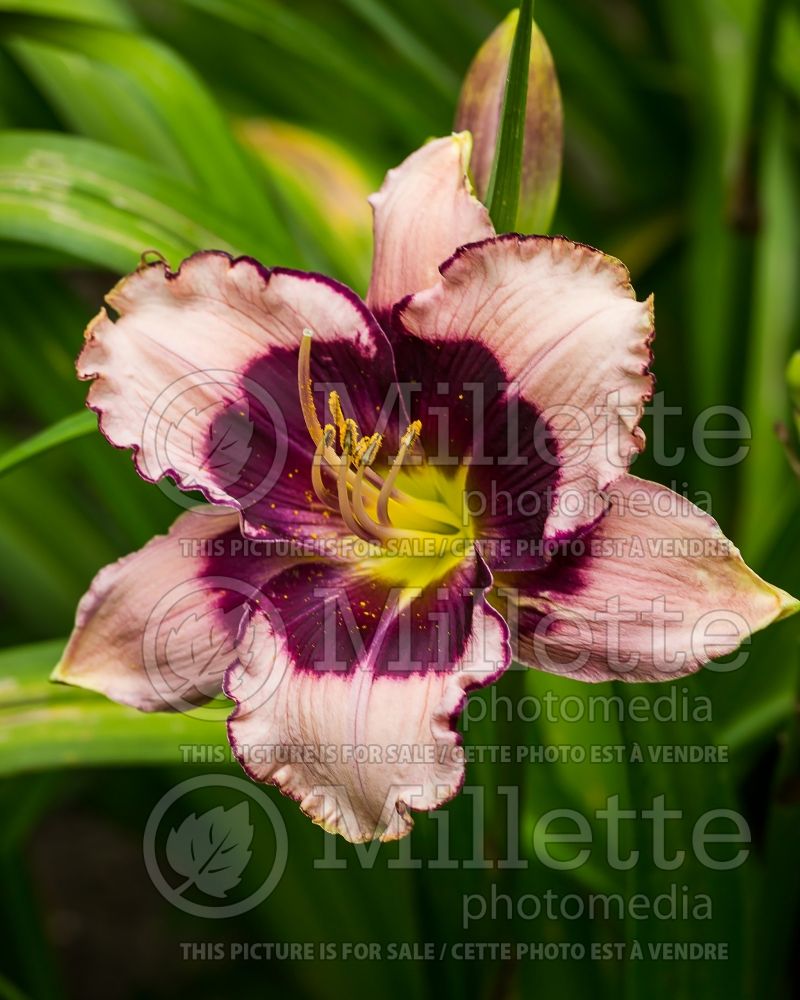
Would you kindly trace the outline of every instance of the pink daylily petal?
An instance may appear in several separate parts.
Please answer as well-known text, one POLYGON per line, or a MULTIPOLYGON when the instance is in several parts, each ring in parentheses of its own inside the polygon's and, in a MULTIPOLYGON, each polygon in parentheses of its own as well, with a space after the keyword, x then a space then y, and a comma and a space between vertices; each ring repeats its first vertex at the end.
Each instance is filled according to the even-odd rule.
MULTIPOLYGON (((644 445, 644 436, 638 425, 645 403, 652 391, 649 344, 653 334, 652 300, 637 302, 627 272, 619 262, 591 248, 561 238, 523 237, 511 234, 460 248, 441 268, 441 279, 434 287, 413 296, 395 310, 395 322, 413 337, 450 346, 477 344, 490 351, 505 371, 510 395, 516 394, 537 409, 549 443, 541 454, 559 472, 545 529, 547 539, 575 533, 594 524, 604 508, 600 491, 622 475, 644 445)), ((535 463, 534 474, 541 481, 541 463, 535 463)), ((519 442, 520 453, 530 443, 519 442)))
POLYGON ((518 634, 516 657, 530 666, 586 681, 665 681, 688 675, 710 660, 733 653, 748 636, 800 608, 796 599, 758 577, 743 561, 737 549, 725 538, 715 520, 683 497, 662 486, 627 475, 611 488, 611 509, 585 543, 585 552, 580 554, 582 542, 569 555, 557 557, 541 572, 497 576, 496 582, 518 634))
POLYGON ((78 606, 75 627, 52 679, 100 692, 114 700, 144 710, 187 709, 221 693, 224 672, 236 658, 236 645, 245 608, 257 597, 260 580, 286 563, 237 559, 230 555, 214 558, 215 545, 224 553, 236 552, 241 542, 237 514, 203 506, 180 515, 167 535, 155 537, 141 549, 100 570, 78 606))
POLYGON ((652 388, 649 345, 653 334, 652 299, 638 303, 623 265, 597 251, 562 238, 495 236, 487 210, 473 195, 467 175, 472 138, 464 133, 430 142, 390 173, 372 200, 376 249, 367 306, 338 282, 212 251, 195 254, 173 273, 163 264, 144 266, 117 285, 87 331, 77 373, 92 383, 87 400, 112 444, 133 450, 137 471, 151 482, 169 474, 183 490, 199 490, 216 505, 183 514, 168 533, 99 573, 78 608, 76 626, 53 679, 85 687, 145 710, 188 710, 224 691, 237 704, 227 726, 233 751, 252 778, 277 785, 320 825, 355 842, 397 839, 411 831, 413 809, 433 809, 457 793, 465 776, 456 721, 470 689, 496 681, 515 654, 530 666, 586 680, 671 680, 737 648, 751 633, 800 608, 798 602, 754 575, 711 518, 680 496, 626 473, 645 440, 638 423, 652 388), (438 542, 422 556, 395 554, 394 543, 438 542), (550 555, 551 540, 565 541, 566 552, 550 555), (322 434, 316 419, 339 426, 322 434))
POLYGON ((467 171, 472 142, 470 134, 463 132, 431 141, 412 154, 396 168, 389 171, 379 192, 369 199, 374 211, 374 249, 372 273, 367 303, 376 315, 385 318, 395 303, 405 296, 434 284, 438 278, 438 266, 462 244, 492 236, 494 232, 487 210, 472 193, 467 171))
POLYGON ((212 501, 239 506, 245 513, 247 531, 253 534, 281 533, 300 520, 316 529, 342 530, 338 520, 326 519, 308 500, 313 443, 304 424, 298 400, 297 356, 305 327, 313 332, 312 374, 320 414, 324 411, 326 385, 338 386, 348 404, 354 395, 352 416, 366 415, 372 424, 394 372, 389 342, 363 303, 348 288, 322 276, 280 269, 268 270, 250 258, 233 259, 219 252, 204 252, 187 259, 175 274, 159 263, 147 266, 122 280, 106 299, 120 317, 114 321, 103 309, 90 325, 78 364, 79 377, 92 380, 87 404, 99 412, 101 429, 115 446, 133 449, 138 472, 152 482, 169 473, 182 489, 199 489, 212 501))
POLYGON ((266 617, 256 616, 266 634, 262 645, 272 645, 274 656, 250 659, 250 666, 231 669, 225 685, 238 704, 229 721, 229 740, 240 763, 255 780, 272 783, 298 802, 305 813, 330 832, 339 833, 351 842, 399 839, 414 826, 410 810, 431 810, 455 796, 464 781, 464 763, 454 723, 464 704, 468 690, 494 681, 509 663, 506 625, 492 609, 482 603, 473 613, 470 639, 460 658, 448 671, 376 675, 365 662, 348 672, 301 670, 294 662, 288 643, 276 643, 274 632, 266 617), (237 696, 233 688, 259 691, 256 696, 237 696))

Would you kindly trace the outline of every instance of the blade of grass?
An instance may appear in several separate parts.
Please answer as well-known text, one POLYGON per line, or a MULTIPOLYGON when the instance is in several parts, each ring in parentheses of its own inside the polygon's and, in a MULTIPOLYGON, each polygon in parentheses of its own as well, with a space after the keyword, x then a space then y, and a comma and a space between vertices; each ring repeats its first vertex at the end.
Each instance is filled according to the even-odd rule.
MULTIPOLYGON (((47 272, 16 272, 0 274, 0 301, 4 302, 0 322, 0 374, 0 396, 4 395, 7 412, 15 415, 15 438, 3 445, 10 448, 21 440, 24 429, 39 430, 84 407, 86 386, 75 378, 75 360, 87 322, 98 306, 111 278, 102 278, 88 294, 89 300, 79 298, 62 277, 47 272), (19 330, 26 330, 24 339, 19 337, 19 330)), ((57 482, 58 507, 88 511, 97 536, 105 535, 115 547, 111 557, 139 548, 150 536, 163 530, 173 511, 159 490, 153 490, 136 475, 127 455, 110 448, 98 433, 75 441, 68 446, 41 457, 35 467, 21 468, 8 483, 15 494, 22 488, 18 476, 24 471, 36 491, 46 496, 57 482)))
POLYGON ((107 145, 77 137, 46 132, 7 131, 0 135, 0 183, 5 189, 32 192, 52 191, 56 194, 79 192, 158 225, 197 248, 212 245, 252 250, 256 240, 252 227, 242 225, 209 205, 197 191, 182 183, 167 171, 107 145))
POLYGON ((312 65, 317 75, 327 74, 339 83, 346 83, 370 101, 379 103, 385 114, 413 139, 430 124, 415 103, 409 96, 352 57, 352 53, 321 25, 317 19, 272 0, 183 0, 187 5, 238 28, 250 35, 262 39, 272 47, 282 50, 292 58, 312 65))
POLYGON ((94 432, 97 427, 97 415, 87 409, 66 417, 42 431, 34 435, 0 456, 0 476, 43 453, 77 438, 94 432))
POLYGON ((745 555, 758 566, 773 545, 785 537, 796 501, 795 481, 784 451, 774 431, 776 422, 787 422, 790 418, 785 382, 785 368, 797 335, 800 307, 794 280, 800 256, 799 202, 797 195, 796 174, 790 148, 791 127, 786 115, 777 109, 771 117, 765 138, 761 184, 765 224, 760 238, 755 261, 753 313, 746 378, 745 409, 752 427, 753 443, 740 471, 739 531, 735 537, 745 555))
POLYGON ((73 193, 67 199, 0 190, 0 237, 67 251, 85 262, 124 273, 135 269, 144 248, 156 249, 174 264, 193 252, 193 245, 175 239, 158 226, 139 220, 87 197, 73 193))
POLYGON ((383 4, 377 0, 344 0, 345 4, 366 22, 393 48, 430 81, 433 86, 445 97, 452 100, 456 99, 459 82, 456 76, 420 38, 412 32, 383 4))
MULTIPOLYGON (((686 744, 715 746, 718 738, 714 723, 683 720, 657 721, 653 710, 648 721, 633 722, 630 710, 622 727, 627 751, 635 745, 643 749, 643 760, 629 761, 628 770, 632 805, 642 812, 642 821, 632 825, 634 846, 640 853, 638 862, 629 868, 628 890, 632 897, 640 893, 652 901, 681 886, 694 899, 705 893, 712 901, 714 921, 695 916, 693 904, 684 918, 669 922, 669 931, 659 919, 628 920, 628 934, 639 943, 649 960, 624 962, 624 997, 664 998, 737 994, 748 958, 744 940, 745 925, 751 901, 745 880, 746 868, 704 864, 696 849, 689 850, 686 845, 694 846, 697 821, 711 809, 736 811, 737 802, 724 766, 699 762, 671 763, 660 757, 661 750, 686 744), (662 941, 693 942, 712 945, 721 940, 727 942, 729 958, 724 963, 702 955, 697 959, 678 956, 671 961, 658 950, 662 941), (660 835, 653 834, 644 819, 660 797, 670 821, 663 821, 660 835), (662 863, 654 857, 658 842, 664 859, 673 859, 682 851, 681 865, 662 863)), ((652 685, 633 692, 633 685, 620 685, 620 694, 628 704, 646 698, 653 702, 660 695, 652 685)), ((735 853, 729 848, 726 859, 735 853)))

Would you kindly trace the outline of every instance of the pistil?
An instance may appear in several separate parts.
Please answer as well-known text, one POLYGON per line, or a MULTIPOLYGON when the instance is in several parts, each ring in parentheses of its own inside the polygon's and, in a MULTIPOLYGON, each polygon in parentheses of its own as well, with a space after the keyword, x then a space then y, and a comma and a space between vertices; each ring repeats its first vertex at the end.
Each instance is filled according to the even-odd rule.
POLYGON ((323 435, 322 428, 316 412, 313 396, 313 389, 310 370, 311 346, 313 335, 311 330, 304 328, 298 358, 298 389, 301 409, 308 431, 314 443, 318 445, 323 435))

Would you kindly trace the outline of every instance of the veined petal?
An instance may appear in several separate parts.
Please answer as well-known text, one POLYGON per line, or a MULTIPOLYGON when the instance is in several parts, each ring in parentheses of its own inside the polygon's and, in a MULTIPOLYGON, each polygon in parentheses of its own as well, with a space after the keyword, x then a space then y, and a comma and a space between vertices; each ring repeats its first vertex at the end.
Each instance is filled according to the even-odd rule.
POLYGON ((100 570, 78 606, 75 627, 51 679, 97 691, 116 701, 147 711, 188 709, 220 694, 225 671, 237 657, 245 611, 258 605, 259 585, 265 577, 284 568, 286 561, 241 558, 242 541, 236 513, 201 506, 179 516, 167 535, 155 537, 145 547, 100 570))
POLYGON ((541 572, 497 576, 499 600, 506 601, 512 634, 517 633, 515 656, 530 666, 587 681, 664 681, 690 674, 711 659, 731 654, 750 634, 800 609, 799 601, 755 575, 712 518, 683 497, 662 486, 627 475, 613 485, 609 512, 585 543, 573 548, 572 554, 557 557, 541 572))
POLYGON ((220 252, 202 252, 186 260, 174 274, 161 263, 146 266, 121 281, 107 298, 118 317, 115 322, 103 309, 90 325, 78 364, 80 378, 93 380, 87 404, 100 413, 100 428, 115 446, 133 449, 137 471, 150 482, 168 474, 184 490, 200 489, 209 500, 238 507, 244 513, 246 530, 253 535, 342 531, 342 524, 314 504, 310 474, 314 445, 303 418, 298 395, 298 355, 304 329, 312 330, 311 379, 318 411, 323 414, 327 388, 338 388, 351 415, 372 425, 394 379, 390 344, 363 303, 348 288, 322 276, 280 269, 267 270, 251 258, 234 259, 220 252))
POLYGON ((382 187, 370 200, 374 213, 374 246, 372 275, 366 303, 380 319, 386 320, 393 305, 405 296, 434 284, 438 278, 438 266, 462 244, 492 236, 494 232, 487 210, 473 194, 466 174, 473 140, 467 131, 431 141, 412 154, 396 168, 389 171, 382 187))
POLYGON ((444 587, 410 598, 367 578, 352 577, 340 567, 318 565, 280 574, 263 591, 281 619, 282 635, 276 638, 271 620, 256 614, 252 622, 266 634, 255 646, 273 650, 270 656, 251 657, 248 664, 230 668, 225 687, 238 704, 229 721, 229 736, 236 756, 254 779, 275 784, 318 823, 354 842, 395 839, 408 833, 413 825, 409 810, 434 808, 455 795, 463 782, 464 766, 455 722, 470 688, 491 683, 509 664, 507 630, 500 616, 483 602, 483 570, 476 589, 473 568, 456 570, 444 587), (270 698, 248 693, 272 691, 270 698))
POLYGON ((515 445, 523 456, 538 432, 537 457, 529 463, 536 480, 541 481, 544 462, 558 472, 545 529, 546 539, 575 534, 594 524, 603 511, 602 490, 624 473, 645 442, 638 424, 646 401, 652 393, 649 344, 653 334, 652 300, 637 302, 624 266, 594 249, 561 238, 521 237, 513 234, 462 247, 442 266, 439 284, 414 296, 395 309, 395 336, 399 342, 403 332, 439 348, 444 343, 466 355, 480 347, 491 353, 509 381, 509 397, 516 395, 540 414, 536 426, 519 425, 526 436, 515 445))

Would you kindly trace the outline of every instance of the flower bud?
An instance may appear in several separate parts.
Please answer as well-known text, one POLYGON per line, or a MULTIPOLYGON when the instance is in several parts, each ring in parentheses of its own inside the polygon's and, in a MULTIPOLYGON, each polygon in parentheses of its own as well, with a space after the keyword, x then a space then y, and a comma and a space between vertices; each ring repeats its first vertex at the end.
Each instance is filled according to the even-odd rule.
MULTIPOLYGON (((551 52, 540 30, 534 25, 531 47, 521 185, 516 228, 523 233, 546 233, 551 223, 559 192, 563 144, 563 115, 560 91, 551 52)), ((474 141, 470 167, 478 197, 485 198, 493 163, 512 45, 518 18, 516 9, 492 33, 477 53, 463 82, 455 122, 455 131, 470 130, 474 141)))

